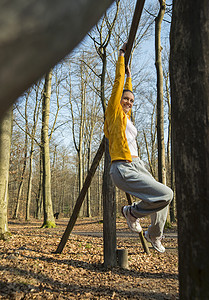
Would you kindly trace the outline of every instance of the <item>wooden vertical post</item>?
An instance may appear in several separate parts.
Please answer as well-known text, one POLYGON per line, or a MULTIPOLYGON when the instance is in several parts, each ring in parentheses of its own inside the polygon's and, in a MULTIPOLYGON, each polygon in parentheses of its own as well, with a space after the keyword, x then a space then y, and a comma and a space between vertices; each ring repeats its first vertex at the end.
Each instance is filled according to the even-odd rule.
POLYGON ((126 249, 118 249, 116 250, 117 258, 118 266, 124 269, 129 269, 128 262, 128 250, 126 249))
POLYGON ((116 210, 115 191, 115 187, 113 183, 109 174, 111 165, 110 157, 108 147, 109 149, 109 144, 108 139, 105 139, 105 160, 103 180, 103 190, 105 187, 106 191, 103 195, 103 230, 104 260, 104 265, 106 268, 113 267, 117 265, 116 252, 116 210))
MULTIPOLYGON (((104 249, 104 265, 109 267, 116 266, 116 214, 115 209, 116 211, 115 194, 112 198, 110 192, 110 199, 103 199, 103 213, 104 223, 103 227, 104 249)), ((127 67, 131 51, 136 34, 139 22, 144 4, 145 0, 137 0, 134 14, 127 43, 127 49, 125 55, 125 65, 127 67)), ((112 181, 108 184, 112 186, 112 181)), ((108 188, 112 192, 112 187, 108 188)), ((108 171, 110 170, 105 170, 106 175, 108 171)))

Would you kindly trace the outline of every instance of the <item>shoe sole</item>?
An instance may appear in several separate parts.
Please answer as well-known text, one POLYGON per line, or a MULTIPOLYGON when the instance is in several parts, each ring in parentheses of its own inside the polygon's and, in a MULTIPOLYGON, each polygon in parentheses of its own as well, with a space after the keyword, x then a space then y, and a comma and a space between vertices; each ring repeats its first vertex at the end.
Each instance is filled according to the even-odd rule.
POLYGON ((147 241, 151 243, 153 248, 159 252, 162 253, 166 252, 164 251, 166 250, 162 251, 154 245, 152 241, 149 237, 150 236, 146 236, 144 232, 144 236, 147 241))

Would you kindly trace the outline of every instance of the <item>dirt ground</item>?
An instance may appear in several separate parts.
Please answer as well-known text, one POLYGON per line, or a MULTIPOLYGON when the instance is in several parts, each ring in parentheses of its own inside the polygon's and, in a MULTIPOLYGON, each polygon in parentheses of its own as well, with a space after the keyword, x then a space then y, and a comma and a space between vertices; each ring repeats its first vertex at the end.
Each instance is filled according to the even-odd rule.
MULTIPOLYGON (((57 248, 69 219, 58 219, 56 229, 41 229, 41 221, 33 220, 28 223, 20 221, 9 220, 9 227, 13 236, 7 241, 0 241, 0 299, 123 299, 178 299, 178 258, 176 226, 165 232, 165 238, 162 243, 166 248, 166 252, 161 254, 150 248, 151 255, 145 254, 137 234, 130 232, 123 217, 117 219, 117 248, 123 248, 128 250, 129 264, 129 271, 117 267, 108 270, 103 267, 103 256, 102 221, 97 218, 86 218, 78 219, 62 254, 52 254, 57 248)), ((148 225, 149 219, 144 218, 141 223, 144 230, 148 225)))

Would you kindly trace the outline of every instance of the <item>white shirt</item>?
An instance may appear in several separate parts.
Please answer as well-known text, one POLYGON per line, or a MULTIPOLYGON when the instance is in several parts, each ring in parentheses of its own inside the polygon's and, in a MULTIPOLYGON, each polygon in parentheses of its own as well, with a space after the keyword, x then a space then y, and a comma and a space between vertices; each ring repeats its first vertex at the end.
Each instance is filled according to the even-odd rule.
POLYGON ((126 128, 125 132, 129 148, 130 151, 132 156, 138 156, 138 150, 136 141, 137 131, 136 127, 133 124, 131 120, 127 117, 127 121, 126 128))

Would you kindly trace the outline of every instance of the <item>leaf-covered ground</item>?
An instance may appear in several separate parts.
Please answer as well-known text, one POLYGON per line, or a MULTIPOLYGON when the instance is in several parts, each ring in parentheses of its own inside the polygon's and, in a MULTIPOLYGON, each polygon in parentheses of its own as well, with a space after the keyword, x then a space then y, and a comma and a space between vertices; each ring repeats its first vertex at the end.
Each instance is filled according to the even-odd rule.
MULTIPOLYGON (((165 232, 163 243, 168 250, 162 254, 158 253, 151 248, 151 255, 144 254, 138 235, 130 232, 123 218, 117 218, 117 247, 128 249, 129 261, 129 270, 125 270, 118 267, 108 270, 103 268, 103 253, 102 222, 95 218, 78 220, 62 254, 53 254, 59 243, 67 224, 68 219, 57 220, 57 227, 52 229, 40 229, 41 222, 33 220, 29 223, 10 220, 9 227, 12 233, 12 238, 7 241, 0 241, 0 299, 178 299, 178 261, 176 228, 165 232)), ((144 229, 148 226, 148 219, 143 219, 141 223, 144 229)))

